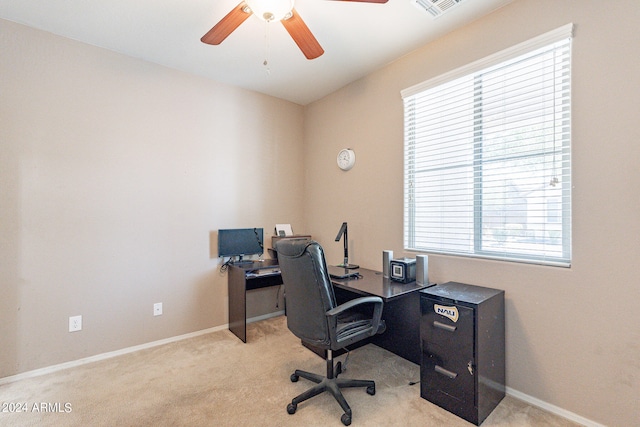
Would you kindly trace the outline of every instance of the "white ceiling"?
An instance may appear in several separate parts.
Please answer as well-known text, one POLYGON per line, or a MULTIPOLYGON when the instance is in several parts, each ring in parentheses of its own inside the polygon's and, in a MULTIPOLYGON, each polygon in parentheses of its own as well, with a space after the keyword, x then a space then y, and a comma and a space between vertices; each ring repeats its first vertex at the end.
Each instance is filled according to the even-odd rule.
POLYGON ((202 36, 241 1, 234 0, 0 0, 0 17, 59 35, 225 83, 246 88, 304 105, 319 99, 441 36, 511 2, 513 0, 465 0, 436 19, 409 0, 391 0, 385 4, 377 4, 324 0, 295 0, 295 8, 325 50, 325 54, 314 60, 307 60, 279 22, 267 24, 252 15, 219 46, 206 45, 199 41, 202 36), (262 63, 268 59, 268 69, 262 63))

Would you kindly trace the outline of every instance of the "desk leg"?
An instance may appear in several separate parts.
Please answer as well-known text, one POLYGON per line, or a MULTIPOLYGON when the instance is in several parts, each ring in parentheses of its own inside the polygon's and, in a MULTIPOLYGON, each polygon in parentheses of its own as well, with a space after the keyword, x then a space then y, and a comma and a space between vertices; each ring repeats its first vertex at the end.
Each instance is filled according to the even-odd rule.
MULTIPOLYGON (((397 297, 385 302, 384 304, 382 317, 385 321, 386 329, 384 333, 377 335, 364 342, 370 342, 410 361, 420 365, 421 352, 420 343, 420 328, 419 328, 421 316, 420 305, 420 292, 412 292, 403 296, 397 297)), ((347 301, 355 298, 361 295, 338 288, 334 288, 337 303, 341 304, 347 301)))
POLYGON ((386 326, 386 331, 382 334, 374 336, 372 340, 373 343, 394 353, 416 364, 420 364, 421 349, 420 348, 420 292, 413 292, 403 296, 384 303, 383 316, 386 326))
POLYGON ((230 268, 228 271, 228 299, 229 321, 229 330, 246 343, 246 283, 245 270, 238 268, 230 268))

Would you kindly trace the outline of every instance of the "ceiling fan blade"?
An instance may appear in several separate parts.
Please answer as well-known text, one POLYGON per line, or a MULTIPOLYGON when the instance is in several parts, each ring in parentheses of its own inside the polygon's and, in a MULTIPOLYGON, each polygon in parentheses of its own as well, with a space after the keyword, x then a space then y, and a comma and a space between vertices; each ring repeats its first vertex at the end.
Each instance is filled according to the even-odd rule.
POLYGON ((232 10, 223 18, 208 32, 200 39, 204 43, 214 45, 218 45, 252 14, 252 13, 243 0, 241 3, 232 10))
POLYGON ((314 59, 322 55, 325 52, 295 9, 291 9, 292 16, 281 21, 287 31, 303 53, 307 59, 314 59))

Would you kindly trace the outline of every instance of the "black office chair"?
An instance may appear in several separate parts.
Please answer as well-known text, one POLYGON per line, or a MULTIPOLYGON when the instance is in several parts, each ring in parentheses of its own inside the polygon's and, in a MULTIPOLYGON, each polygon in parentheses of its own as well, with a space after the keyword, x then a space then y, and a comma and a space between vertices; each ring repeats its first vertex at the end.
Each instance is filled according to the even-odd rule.
POLYGON ((295 414, 298 404, 328 390, 344 410, 341 420, 344 425, 351 425, 352 412, 340 389, 347 387, 365 387, 368 394, 375 395, 375 381, 337 378, 341 370, 341 365, 334 366, 332 352, 343 348, 384 331, 384 321, 381 320, 383 305, 382 299, 378 297, 360 297, 337 306, 333 287, 328 273, 323 250, 317 242, 308 240, 282 239, 276 245, 278 259, 286 294, 286 312, 288 329, 305 343, 325 351, 327 372, 326 377, 297 369, 290 377, 292 382, 297 382, 300 376, 318 384, 294 398, 287 408, 288 414, 295 414), (363 314, 360 308, 368 308, 368 315, 363 314))

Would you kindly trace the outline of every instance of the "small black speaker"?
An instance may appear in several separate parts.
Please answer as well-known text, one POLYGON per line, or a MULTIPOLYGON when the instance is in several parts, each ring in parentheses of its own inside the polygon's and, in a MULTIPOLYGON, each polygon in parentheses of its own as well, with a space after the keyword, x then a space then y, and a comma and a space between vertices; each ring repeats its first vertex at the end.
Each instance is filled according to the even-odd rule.
POLYGON ((416 280, 416 259, 411 259, 404 257, 406 258, 395 259, 390 262, 390 279, 396 281, 405 283, 409 283, 416 280))

